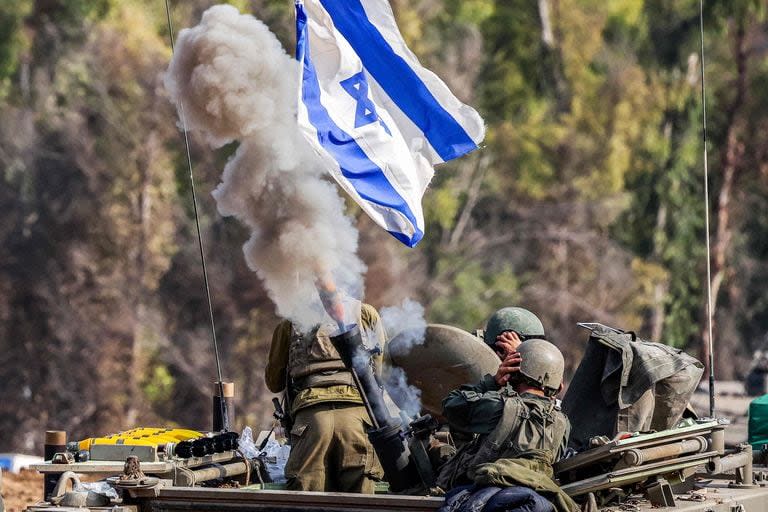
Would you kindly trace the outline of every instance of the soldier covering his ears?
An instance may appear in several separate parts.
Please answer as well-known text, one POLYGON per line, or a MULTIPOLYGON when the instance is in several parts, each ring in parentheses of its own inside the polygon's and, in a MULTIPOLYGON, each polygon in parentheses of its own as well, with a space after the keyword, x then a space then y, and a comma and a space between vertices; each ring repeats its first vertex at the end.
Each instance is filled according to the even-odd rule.
POLYGON ((502 372, 502 377, 488 375, 477 385, 465 385, 449 394, 443 403, 443 414, 448 420, 451 430, 474 434, 474 439, 465 445, 440 470, 438 484, 443 490, 471 482, 479 465, 505 459, 524 459, 530 461, 530 468, 551 477, 551 464, 561 457, 566 448, 570 427, 568 419, 561 411, 554 397, 562 388, 564 361, 561 353, 553 344, 541 339, 530 339, 516 346, 520 362, 514 372, 502 372), (499 386, 496 380, 503 380, 504 384, 499 386))
POLYGON ((496 385, 502 386, 506 384, 511 376, 518 371, 521 361, 521 357, 517 350, 522 342, 529 339, 539 339, 546 340, 544 329, 540 320, 532 313, 526 309, 518 307, 506 307, 495 312, 488 321, 484 334, 484 340, 496 353, 502 361, 495 376, 496 385))
MULTIPOLYGON (((612 437, 622 432, 661 430, 673 427, 680 419, 701 376, 703 367, 696 359, 679 350, 660 343, 647 342, 636 338, 634 334, 600 326, 594 330, 583 359, 563 401, 563 410, 568 414, 573 426, 571 446, 578 450, 586 449, 591 437, 597 435, 612 437), (600 396, 602 400, 590 401, 591 407, 583 407, 584 399, 600 396)), ((516 307, 499 309, 489 320, 484 335, 485 342, 493 348, 502 360, 495 376, 496 385, 503 386, 518 370, 521 357, 516 351, 520 343, 532 337, 544 338, 544 329, 540 320, 527 309, 516 307)))

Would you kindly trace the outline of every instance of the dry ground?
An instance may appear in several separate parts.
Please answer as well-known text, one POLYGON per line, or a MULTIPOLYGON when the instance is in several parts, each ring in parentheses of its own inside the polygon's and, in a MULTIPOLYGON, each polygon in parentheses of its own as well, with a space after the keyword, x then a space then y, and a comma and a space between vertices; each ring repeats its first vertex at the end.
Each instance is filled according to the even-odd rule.
POLYGON ((4 499, 6 512, 21 512, 28 506, 41 501, 43 497, 42 494, 43 479, 42 475, 35 471, 23 470, 20 474, 7 473, 3 472, 2 479, 2 495, 4 499))

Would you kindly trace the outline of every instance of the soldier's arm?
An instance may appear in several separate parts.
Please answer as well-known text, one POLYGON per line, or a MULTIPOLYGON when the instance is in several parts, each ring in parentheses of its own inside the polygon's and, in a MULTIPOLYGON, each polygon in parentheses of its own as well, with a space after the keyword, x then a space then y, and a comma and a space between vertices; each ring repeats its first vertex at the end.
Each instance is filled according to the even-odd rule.
POLYGON ((273 393, 277 393, 285 389, 289 350, 291 338, 292 324, 286 320, 280 323, 274 330, 267 363, 265 370, 265 381, 268 389, 273 393))
POLYGON ((466 385, 450 393, 443 401, 443 415, 448 421, 451 429, 457 430, 468 433, 487 434, 491 432, 503 414, 504 401, 500 393, 494 390, 488 390, 482 382, 477 385, 466 385))
POLYGON ((471 387, 477 392, 484 393, 491 391, 496 391, 500 390, 500 387, 496 381, 495 376, 490 374, 486 374, 479 383, 471 387))
POLYGON ((383 355, 384 345, 386 341, 386 335, 382 321, 378 312, 373 306, 366 304, 362 304, 361 311, 362 328, 366 331, 373 334, 371 341, 377 342, 381 350, 379 354, 372 356, 372 360, 375 372, 377 376, 381 377, 383 362, 383 355))

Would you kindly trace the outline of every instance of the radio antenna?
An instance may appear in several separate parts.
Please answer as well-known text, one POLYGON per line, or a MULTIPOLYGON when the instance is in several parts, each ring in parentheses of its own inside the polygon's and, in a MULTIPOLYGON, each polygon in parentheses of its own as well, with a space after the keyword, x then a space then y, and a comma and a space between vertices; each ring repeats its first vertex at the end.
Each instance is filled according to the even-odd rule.
MULTIPOLYGON (((230 430, 228 414, 224 391, 222 375, 211 296, 202 237, 198 209, 190 146, 183 102, 183 98, 179 98, 178 110, 183 132, 184 138, 191 190, 191 195, 195 222, 203 274, 204 285, 207 301, 213 349, 215 358, 217 378, 217 384, 219 389, 221 422, 222 429, 226 431, 230 430)), ((174 43, 174 37, 169 0, 165 0, 165 7, 172 54, 175 50, 174 43)))
POLYGON ((703 153, 705 209, 706 254, 707 316, 708 341, 709 393, 709 418, 715 418, 715 392, 714 359, 713 320, 711 278, 710 206, 709 201, 709 183, 707 145, 706 100, 705 71, 704 27, 703 0, 700 0, 700 58, 700 69, 702 117, 703 153))

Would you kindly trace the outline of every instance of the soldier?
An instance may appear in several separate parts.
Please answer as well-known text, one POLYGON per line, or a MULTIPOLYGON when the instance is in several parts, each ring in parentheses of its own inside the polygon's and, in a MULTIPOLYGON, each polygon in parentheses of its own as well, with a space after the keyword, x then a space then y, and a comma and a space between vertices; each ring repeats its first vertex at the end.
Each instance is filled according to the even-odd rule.
POLYGON ((529 339, 539 339, 546 340, 546 336, 541 322, 538 317, 528 310, 520 307, 505 307, 495 312, 489 319, 483 334, 485 343, 489 345, 497 354, 502 361, 495 376, 496 385, 502 386, 506 383, 511 375, 518 371, 521 360, 516 350, 522 342, 529 339))
POLYGON ((561 411, 554 397, 561 390, 564 365, 562 353, 553 344, 541 339, 530 339, 516 346, 520 362, 515 371, 503 374, 504 384, 499 385, 495 377, 488 375, 477 385, 465 385, 451 392, 443 402, 444 414, 452 430, 474 434, 475 438, 464 446, 439 470, 438 485, 444 490, 471 482, 477 465, 495 462, 499 459, 528 459, 533 469, 552 476, 551 464, 560 458, 566 448, 570 427, 567 417, 561 411))
MULTIPOLYGON (((588 448, 589 437, 600 435, 614 436, 621 432, 645 431, 650 429, 659 430, 670 428, 679 421, 702 375, 703 367, 696 359, 677 349, 662 344, 633 339, 634 335, 600 327, 593 331, 592 339, 599 340, 600 344, 590 342, 581 364, 585 366, 585 371, 576 373, 564 399, 563 408, 574 426, 571 446, 579 451, 588 448), (583 403, 591 403, 592 407, 584 408, 583 403), (599 395, 603 400, 591 400, 599 395)), ((528 310, 517 307, 508 307, 499 310, 489 318, 484 335, 485 342, 493 348, 502 360, 495 377, 496 383, 501 386, 517 369, 521 356, 515 352, 521 342, 531 337, 544 338, 544 329, 540 320, 528 310)))
MULTIPOLYGON (((330 339, 337 327, 329 318, 327 323, 316 326, 308 332, 301 332, 288 320, 281 322, 274 330, 265 377, 268 389, 275 393, 285 391, 289 401, 288 411, 292 417, 292 427, 290 431, 291 451, 285 469, 288 488, 292 490, 373 493, 375 482, 383 477, 381 467, 366 434, 371 425, 359 393, 330 339)), ((357 320, 366 344, 383 346, 385 336, 378 312, 370 305, 357 303, 357 320)), ((381 371, 381 355, 373 358, 376 371, 381 371)))

